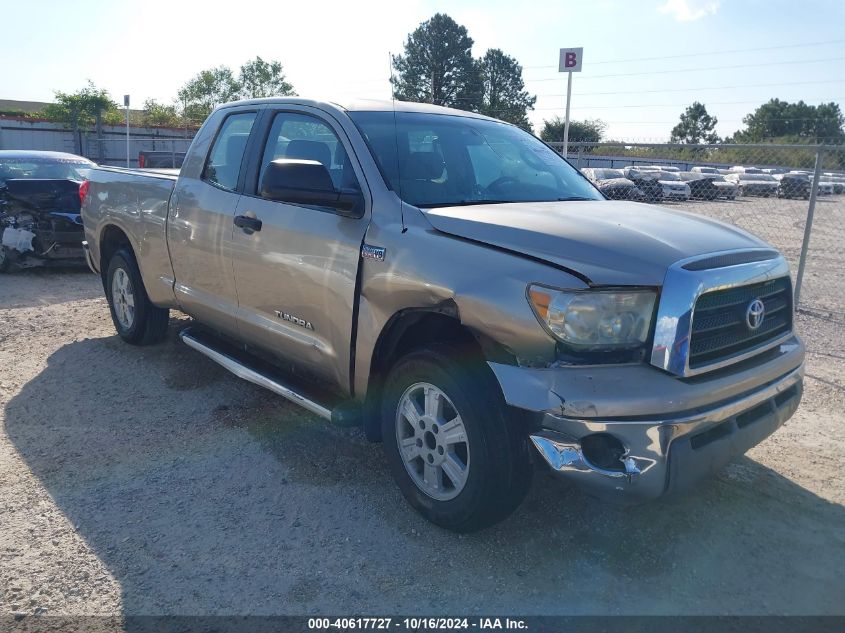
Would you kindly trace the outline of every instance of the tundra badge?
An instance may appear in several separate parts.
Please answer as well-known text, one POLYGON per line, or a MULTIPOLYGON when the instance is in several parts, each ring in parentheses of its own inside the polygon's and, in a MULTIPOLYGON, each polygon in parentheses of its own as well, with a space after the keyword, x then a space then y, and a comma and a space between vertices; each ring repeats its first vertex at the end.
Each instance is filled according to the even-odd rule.
POLYGON ((285 312, 274 310, 275 314, 281 319, 295 324, 306 329, 313 330, 314 328, 310 322, 285 312))

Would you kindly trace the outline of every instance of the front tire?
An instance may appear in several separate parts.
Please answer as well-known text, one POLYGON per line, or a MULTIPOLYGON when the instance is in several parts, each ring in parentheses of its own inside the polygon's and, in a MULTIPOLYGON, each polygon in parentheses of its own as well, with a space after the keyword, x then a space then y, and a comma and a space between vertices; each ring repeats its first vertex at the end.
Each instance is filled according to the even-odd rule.
POLYGON ((135 345, 150 345, 162 341, 166 336, 169 323, 169 310, 153 305, 148 298, 136 260, 132 252, 124 248, 113 255, 109 262, 105 282, 105 289, 112 319, 119 336, 128 343, 135 345))
POLYGON ((467 362, 469 354, 454 355, 448 348, 436 346, 430 349, 413 352, 399 360, 388 376, 382 403, 382 435, 391 473, 408 502, 428 520, 444 528, 458 532, 471 532, 493 525, 506 517, 521 503, 530 485, 532 470, 527 435, 511 414, 489 369, 480 362, 467 362))

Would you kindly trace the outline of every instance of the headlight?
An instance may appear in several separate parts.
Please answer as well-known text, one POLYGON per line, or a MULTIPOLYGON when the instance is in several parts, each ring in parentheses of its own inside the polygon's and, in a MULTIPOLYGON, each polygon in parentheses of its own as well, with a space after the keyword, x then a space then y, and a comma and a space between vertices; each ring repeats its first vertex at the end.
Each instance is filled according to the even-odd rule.
POLYGON ((650 290, 589 290, 565 291, 532 284, 528 290, 528 298, 539 320, 554 338, 577 350, 602 350, 641 347, 648 339, 657 292, 650 290))

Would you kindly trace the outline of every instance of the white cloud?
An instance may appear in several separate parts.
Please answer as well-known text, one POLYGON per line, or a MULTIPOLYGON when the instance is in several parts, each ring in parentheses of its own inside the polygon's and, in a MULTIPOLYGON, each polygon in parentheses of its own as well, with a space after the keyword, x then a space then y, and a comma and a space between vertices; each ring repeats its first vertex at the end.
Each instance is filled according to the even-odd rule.
POLYGON ((720 7, 720 0, 667 0, 664 4, 659 7, 658 11, 663 14, 667 14, 682 22, 694 21, 716 13, 720 7))

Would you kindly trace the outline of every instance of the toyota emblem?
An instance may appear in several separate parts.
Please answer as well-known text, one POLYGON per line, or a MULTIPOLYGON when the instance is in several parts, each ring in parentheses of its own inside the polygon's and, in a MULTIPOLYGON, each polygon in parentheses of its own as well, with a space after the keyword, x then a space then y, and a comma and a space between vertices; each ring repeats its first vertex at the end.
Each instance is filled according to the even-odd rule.
POLYGON ((746 313, 746 324, 751 331, 759 329, 764 320, 765 314, 765 304, 759 299, 754 299, 748 306, 746 313))

